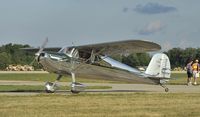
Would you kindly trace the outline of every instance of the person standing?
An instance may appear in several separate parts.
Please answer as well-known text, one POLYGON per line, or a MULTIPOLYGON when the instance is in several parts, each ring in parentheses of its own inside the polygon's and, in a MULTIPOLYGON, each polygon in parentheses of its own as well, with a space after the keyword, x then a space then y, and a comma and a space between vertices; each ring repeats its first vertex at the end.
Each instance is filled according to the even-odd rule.
POLYGON ((189 60, 186 66, 187 74, 187 78, 188 76, 187 80, 187 84, 188 86, 192 84, 191 79, 193 75, 193 70, 192 65, 193 61, 191 60, 189 60))
POLYGON ((197 58, 195 61, 196 62, 192 64, 193 75, 194 79, 194 85, 197 85, 197 79, 199 76, 199 63, 197 62, 199 62, 197 58))

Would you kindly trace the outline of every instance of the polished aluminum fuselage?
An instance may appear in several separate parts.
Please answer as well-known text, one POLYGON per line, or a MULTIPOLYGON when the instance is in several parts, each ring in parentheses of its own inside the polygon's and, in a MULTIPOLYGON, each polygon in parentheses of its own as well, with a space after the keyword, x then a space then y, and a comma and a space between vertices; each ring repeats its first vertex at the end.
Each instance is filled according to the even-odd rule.
POLYGON ((76 74, 76 76, 83 78, 94 79, 101 79, 108 80, 121 81, 131 83, 138 83, 155 84, 159 84, 160 81, 158 80, 152 79, 149 77, 148 77, 143 73, 139 71, 135 70, 136 71, 132 71, 125 69, 120 68, 122 67, 112 66, 105 60, 101 58, 101 62, 97 63, 92 63, 83 61, 79 58, 76 58, 70 57, 67 55, 66 54, 50 53, 45 52, 43 56, 39 56, 38 61, 44 68, 46 70, 49 72, 54 73, 61 75, 71 75, 72 72, 76 74), (98 64, 101 63, 104 62, 104 65, 98 64))

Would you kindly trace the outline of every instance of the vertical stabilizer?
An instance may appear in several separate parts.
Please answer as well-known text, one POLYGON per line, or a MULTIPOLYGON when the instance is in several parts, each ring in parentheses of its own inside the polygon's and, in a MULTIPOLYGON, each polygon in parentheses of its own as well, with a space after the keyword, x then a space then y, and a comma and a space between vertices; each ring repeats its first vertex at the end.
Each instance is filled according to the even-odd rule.
POLYGON ((152 58, 145 72, 145 74, 146 74, 153 77, 166 78, 170 78, 171 73, 171 69, 170 62, 168 56, 162 53, 157 53, 159 54, 155 54, 152 58))

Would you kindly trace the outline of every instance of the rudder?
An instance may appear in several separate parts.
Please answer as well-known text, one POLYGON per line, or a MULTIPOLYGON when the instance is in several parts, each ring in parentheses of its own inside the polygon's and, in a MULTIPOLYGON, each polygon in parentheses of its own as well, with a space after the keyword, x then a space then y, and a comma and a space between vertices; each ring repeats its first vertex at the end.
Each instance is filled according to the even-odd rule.
POLYGON ((154 55, 151 60, 145 72, 145 74, 146 74, 153 77, 164 78, 170 78, 171 72, 171 67, 169 59, 167 55, 162 53, 158 53, 154 55))

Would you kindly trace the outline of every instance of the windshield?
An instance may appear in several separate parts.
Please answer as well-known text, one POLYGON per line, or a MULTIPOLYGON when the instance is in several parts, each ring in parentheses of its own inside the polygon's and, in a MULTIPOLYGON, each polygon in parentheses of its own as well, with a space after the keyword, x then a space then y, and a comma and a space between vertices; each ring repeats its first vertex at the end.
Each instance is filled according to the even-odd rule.
POLYGON ((54 60, 63 61, 69 61, 70 59, 70 57, 63 53, 49 52, 48 53, 50 58, 54 60))

